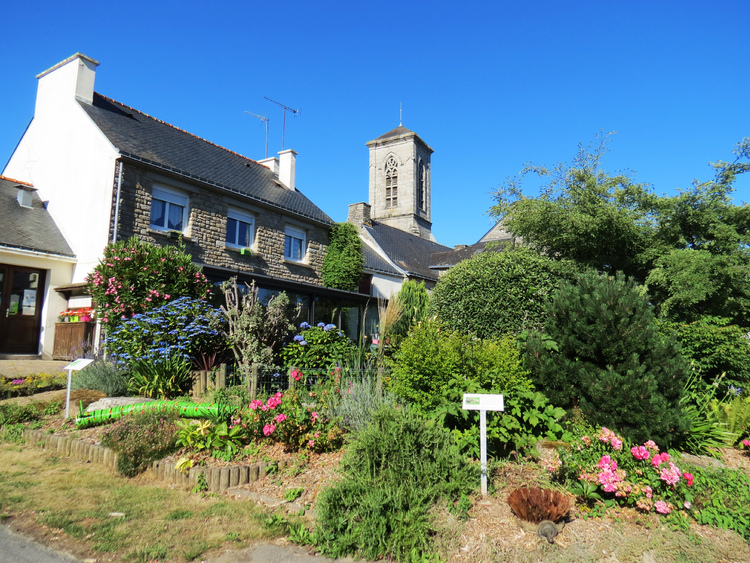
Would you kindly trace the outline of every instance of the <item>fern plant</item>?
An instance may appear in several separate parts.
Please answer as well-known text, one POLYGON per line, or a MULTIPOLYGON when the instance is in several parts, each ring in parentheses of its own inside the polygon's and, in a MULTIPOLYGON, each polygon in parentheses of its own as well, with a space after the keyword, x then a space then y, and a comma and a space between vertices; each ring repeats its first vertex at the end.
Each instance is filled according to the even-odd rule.
POLYGON ((716 400, 711 402, 710 407, 713 414, 719 422, 725 425, 725 430, 733 437, 732 445, 738 444, 740 440, 750 438, 750 396, 737 396, 728 402, 724 402, 716 400))

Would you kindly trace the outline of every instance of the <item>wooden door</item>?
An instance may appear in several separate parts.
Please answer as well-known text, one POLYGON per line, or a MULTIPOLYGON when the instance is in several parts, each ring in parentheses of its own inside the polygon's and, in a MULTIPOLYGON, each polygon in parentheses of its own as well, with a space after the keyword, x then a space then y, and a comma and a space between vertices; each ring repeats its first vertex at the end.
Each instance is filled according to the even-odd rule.
POLYGON ((0 264, 0 353, 11 354, 37 354, 39 350, 39 340, 41 328, 41 311, 43 303, 45 280, 45 271, 36 269, 10 265, 0 264))

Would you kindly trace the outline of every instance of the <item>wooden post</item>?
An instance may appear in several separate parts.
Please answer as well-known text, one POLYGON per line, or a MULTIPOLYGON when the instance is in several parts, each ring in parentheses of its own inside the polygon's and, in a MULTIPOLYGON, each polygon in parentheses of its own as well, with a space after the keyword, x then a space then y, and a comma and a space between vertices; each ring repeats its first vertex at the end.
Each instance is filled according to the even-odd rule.
POLYGON ((250 396, 251 400, 256 400, 257 396, 258 380, 258 375, 259 367, 257 363, 253 363, 251 366, 251 372, 249 386, 250 384, 250 396))
POLYGON ((226 382, 227 368, 226 364, 221 364, 218 371, 217 376, 217 388, 222 389, 226 388, 226 382))

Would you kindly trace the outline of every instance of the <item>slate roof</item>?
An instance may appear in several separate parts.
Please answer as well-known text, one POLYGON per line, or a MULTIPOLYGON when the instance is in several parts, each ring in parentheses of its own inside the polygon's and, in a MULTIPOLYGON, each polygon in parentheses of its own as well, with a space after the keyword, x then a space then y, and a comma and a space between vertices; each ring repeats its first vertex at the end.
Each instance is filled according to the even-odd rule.
POLYGON ((36 192, 29 184, 0 176, 0 235, 0 247, 44 253, 74 258, 75 255, 36 192), (17 200, 19 188, 30 191, 32 198, 32 208, 22 207, 17 200))
POLYGON ((396 139, 412 135, 432 153, 433 149, 413 131, 399 124, 399 126, 373 140, 366 143, 367 146, 378 145, 390 139, 396 139))
POLYGON ((463 248, 453 250, 446 252, 436 252, 431 257, 431 268, 436 269, 447 269, 456 265, 462 261, 484 252, 502 252, 507 241, 500 241, 495 240, 491 241, 481 241, 463 248))
POLYGON ((364 225, 363 227, 386 254, 394 263, 405 270, 410 275, 432 280, 437 280, 437 273, 430 268, 431 257, 432 253, 450 251, 450 248, 378 222, 373 220, 371 225, 364 225))
POLYGON ((102 132, 123 156, 185 176, 199 181, 249 198, 256 201, 326 225, 333 224, 332 219, 300 192, 282 187, 271 170, 253 160, 240 155, 99 94, 95 92, 92 105, 79 100, 80 105, 102 132))
POLYGON ((393 267, 390 263, 379 255, 376 251, 371 248, 368 244, 364 243, 363 245, 364 265, 364 270, 379 272, 396 276, 401 276, 402 272, 393 267))

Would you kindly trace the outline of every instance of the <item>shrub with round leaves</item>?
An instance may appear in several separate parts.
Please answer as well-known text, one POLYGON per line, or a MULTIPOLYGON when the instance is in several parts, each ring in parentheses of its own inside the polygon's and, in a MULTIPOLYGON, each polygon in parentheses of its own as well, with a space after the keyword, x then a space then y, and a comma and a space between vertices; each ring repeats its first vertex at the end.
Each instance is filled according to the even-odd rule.
POLYGON ((303 321, 300 325, 300 332, 294 336, 291 342, 285 344, 280 353, 285 366, 308 370, 320 370, 327 371, 334 368, 336 364, 340 364, 349 357, 354 346, 345 334, 332 324, 320 323, 314 327, 303 321))

